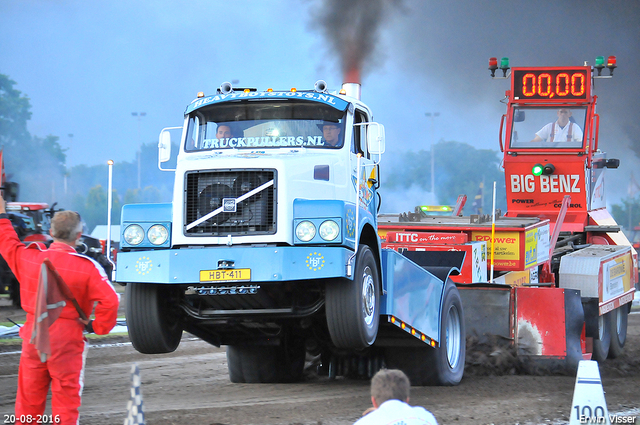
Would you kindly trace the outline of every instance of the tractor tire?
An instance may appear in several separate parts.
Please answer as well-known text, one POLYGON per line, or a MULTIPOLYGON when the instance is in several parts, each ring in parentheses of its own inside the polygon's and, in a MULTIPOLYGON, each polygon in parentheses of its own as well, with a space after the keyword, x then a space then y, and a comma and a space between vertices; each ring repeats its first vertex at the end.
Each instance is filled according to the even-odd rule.
POLYGON ((597 321, 598 323, 598 335, 595 335, 593 339, 593 348, 592 359, 598 361, 603 361, 607 359, 609 352, 612 338, 611 335, 611 321, 607 314, 598 317, 597 321))
POLYGON ((126 304, 125 309, 128 333, 133 346, 138 352, 145 354, 156 354, 169 353, 175 351, 181 340, 183 330, 176 307, 173 303, 177 303, 177 297, 173 296, 173 288, 155 284, 127 283, 125 291, 126 304))
POLYGON ((606 315, 610 322, 611 336, 611 341, 608 356, 610 358, 616 358, 622 355, 626 340, 628 321, 629 306, 624 305, 606 314, 606 315))
POLYGON ((341 348, 361 349, 372 345, 376 338, 379 324, 381 283, 376 262, 371 249, 365 245, 360 245, 355 261, 354 274, 354 279, 337 279, 327 283, 326 288, 326 319, 331 339, 336 347, 341 348))
POLYGON ((440 342, 438 347, 396 347, 386 349, 385 355, 388 368, 395 368, 403 370, 409 378, 412 385, 419 386, 433 385, 446 386, 451 386, 459 384, 462 378, 464 370, 466 350, 466 338, 461 298, 455 284, 450 280, 446 283, 440 319, 440 342))
POLYGON ((279 346, 263 346, 255 345, 227 346, 227 358, 229 375, 231 383, 288 383, 297 382, 302 379, 306 352, 302 340, 294 340, 279 346))

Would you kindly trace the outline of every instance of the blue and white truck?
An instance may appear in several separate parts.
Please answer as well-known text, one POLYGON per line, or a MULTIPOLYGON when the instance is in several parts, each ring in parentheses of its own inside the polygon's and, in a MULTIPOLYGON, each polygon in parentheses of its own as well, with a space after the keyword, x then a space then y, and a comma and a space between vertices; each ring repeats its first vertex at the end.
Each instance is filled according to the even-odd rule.
MULTIPOLYGON (((230 377, 233 382, 288 382, 301 380, 306 357, 319 359, 319 370, 330 375, 371 375, 383 365, 404 369, 414 385, 457 385, 463 376, 465 353, 465 334, 463 309, 458 291, 449 277, 461 264, 423 266, 393 250, 382 249, 377 230, 377 214, 380 204, 379 160, 385 149, 384 126, 373 121, 371 111, 360 99, 360 84, 346 83, 338 93, 330 93, 322 80, 317 82, 313 90, 263 91, 233 88, 229 83, 222 84, 214 95, 199 94, 185 112, 175 171, 174 193, 172 203, 125 205, 122 210, 122 235, 115 280, 126 286, 126 313, 129 336, 137 351, 150 354, 173 352, 179 345, 183 330, 217 346, 226 345, 230 377)), ((171 158, 171 130, 162 130, 159 145, 159 168, 171 158)))

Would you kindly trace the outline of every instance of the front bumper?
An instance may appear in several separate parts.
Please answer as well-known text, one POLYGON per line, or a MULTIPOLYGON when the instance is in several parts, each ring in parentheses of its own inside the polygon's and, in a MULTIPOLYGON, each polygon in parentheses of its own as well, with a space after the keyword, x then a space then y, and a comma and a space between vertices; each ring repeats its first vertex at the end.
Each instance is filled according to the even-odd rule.
POLYGON ((219 270, 219 262, 232 263, 235 269, 251 269, 251 282, 277 282, 297 280, 346 277, 346 264, 353 251, 342 247, 322 247, 306 246, 284 247, 214 247, 124 252, 118 253, 116 276, 116 281, 120 283, 192 284, 200 283, 200 270, 219 270))

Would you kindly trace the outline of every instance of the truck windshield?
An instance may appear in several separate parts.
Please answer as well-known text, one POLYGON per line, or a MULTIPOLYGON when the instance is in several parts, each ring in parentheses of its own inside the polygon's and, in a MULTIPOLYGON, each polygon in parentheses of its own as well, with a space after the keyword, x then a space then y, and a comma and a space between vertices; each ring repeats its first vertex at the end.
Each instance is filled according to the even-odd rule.
POLYGON ((573 107, 559 106, 554 108, 528 108, 524 107, 515 109, 513 115, 512 130, 509 147, 521 149, 533 148, 558 149, 568 148, 572 149, 581 148, 583 144, 586 115, 586 107, 573 107))
POLYGON ((241 101, 221 103, 202 108, 190 113, 185 147, 185 151, 201 151, 205 150, 285 148, 298 147, 328 149, 337 149, 343 147, 345 112, 317 102, 280 100, 268 101, 245 100, 241 101))

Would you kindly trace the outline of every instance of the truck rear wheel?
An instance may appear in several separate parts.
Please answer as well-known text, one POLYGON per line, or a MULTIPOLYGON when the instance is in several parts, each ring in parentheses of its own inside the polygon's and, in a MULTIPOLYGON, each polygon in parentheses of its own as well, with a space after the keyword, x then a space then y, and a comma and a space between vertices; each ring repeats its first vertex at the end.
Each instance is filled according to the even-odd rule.
POLYGON ((395 347, 386 349, 386 360, 388 367, 400 369, 406 373, 410 380, 411 384, 419 386, 432 385, 450 386, 459 384, 463 376, 466 351, 466 339, 461 298, 455 284, 449 280, 446 285, 442 305, 442 309, 440 317, 440 342, 438 348, 424 347, 395 347))
POLYGON ((156 284, 128 283, 125 290, 126 306, 126 318, 129 337, 135 349, 139 352, 145 354, 159 354, 173 352, 179 345, 183 330, 178 316, 173 309, 176 298, 172 292, 173 288, 156 284))
POLYGON ((611 343, 611 321, 607 314, 603 315, 600 315, 597 320, 598 326, 598 335, 594 336, 593 341, 593 359, 599 361, 604 361, 608 356, 611 343))
POLYGON ((375 259, 371 249, 365 245, 360 245, 356 256, 353 280, 341 279, 328 282, 326 286, 326 317, 329 331, 332 340, 336 347, 361 349, 372 345, 375 341, 379 325, 380 297, 380 279, 375 259))
POLYGON ((624 305, 606 314, 606 315, 610 322, 611 336, 611 341, 608 356, 610 358, 618 358, 623 352, 623 348, 625 344, 627 331, 629 307, 628 305, 624 305))
POLYGON ((302 340, 294 340, 287 344, 282 344, 278 346, 260 346, 256 345, 242 346, 227 346, 227 358, 230 381, 234 383, 285 383, 296 382, 302 379, 305 357, 305 350, 302 340))

